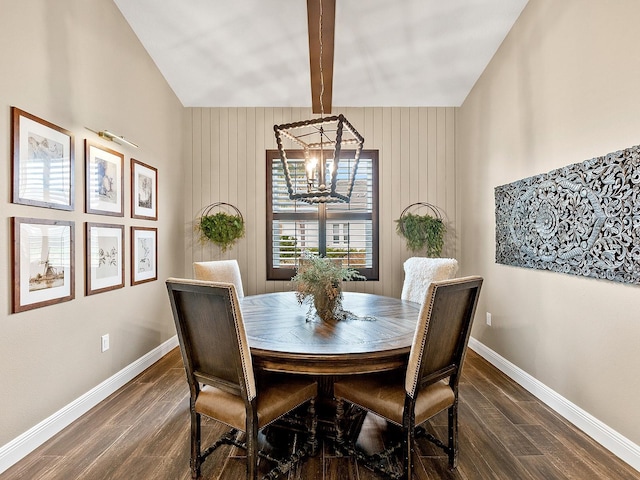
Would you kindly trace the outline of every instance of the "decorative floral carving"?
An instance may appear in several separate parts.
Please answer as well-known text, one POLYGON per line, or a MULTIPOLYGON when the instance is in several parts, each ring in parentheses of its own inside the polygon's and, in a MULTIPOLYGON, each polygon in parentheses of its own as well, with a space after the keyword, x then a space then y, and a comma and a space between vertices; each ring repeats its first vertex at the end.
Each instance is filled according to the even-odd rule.
POLYGON ((548 270, 640 285, 640 145, 629 148, 495 188, 496 222, 496 262, 508 265, 548 270))

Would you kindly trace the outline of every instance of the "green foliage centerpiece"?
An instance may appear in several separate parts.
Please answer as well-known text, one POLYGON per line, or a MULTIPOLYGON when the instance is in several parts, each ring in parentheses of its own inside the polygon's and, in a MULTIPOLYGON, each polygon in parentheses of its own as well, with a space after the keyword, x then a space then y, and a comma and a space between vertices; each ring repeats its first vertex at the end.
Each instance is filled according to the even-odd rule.
POLYGON ((307 314, 307 321, 314 319, 314 310, 323 321, 341 320, 347 318, 348 314, 342 308, 342 281, 360 279, 366 279, 357 270, 343 267, 340 259, 332 259, 310 254, 306 254, 301 260, 296 274, 292 279, 297 299, 301 305, 306 302, 310 304, 309 310, 307 314))

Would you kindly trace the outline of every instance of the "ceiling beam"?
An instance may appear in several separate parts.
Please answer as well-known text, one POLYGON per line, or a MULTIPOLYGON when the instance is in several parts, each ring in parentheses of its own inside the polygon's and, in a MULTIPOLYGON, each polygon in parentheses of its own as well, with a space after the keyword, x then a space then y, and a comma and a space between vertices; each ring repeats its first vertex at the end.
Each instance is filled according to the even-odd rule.
POLYGON ((309 48, 312 106, 312 112, 319 114, 330 114, 332 106, 332 93, 334 49, 335 13, 335 0, 307 0, 309 48), (322 41, 320 41, 320 13, 322 9, 322 41), (320 66, 320 58, 322 58, 322 70, 320 66))

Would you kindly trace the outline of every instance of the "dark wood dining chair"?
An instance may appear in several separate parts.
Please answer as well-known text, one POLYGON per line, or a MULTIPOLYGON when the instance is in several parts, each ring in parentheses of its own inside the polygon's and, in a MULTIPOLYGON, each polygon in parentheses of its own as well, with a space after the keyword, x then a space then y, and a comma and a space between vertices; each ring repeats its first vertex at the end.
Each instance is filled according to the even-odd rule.
POLYGON ((271 479, 283 474, 315 447, 316 416, 314 403, 317 392, 317 382, 301 377, 269 377, 268 382, 257 382, 252 365, 252 360, 236 291, 234 284, 171 278, 166 281, 190 393, 191 433, 191 471, 193 479, 200 476, 202 463, 218 446, 224 443, 247 448, 247 479, 257 479, 259 455, 278 464, 264 477, 271 479), (294 451, 291 457, 280 461, 258 451, 258 431, 307 402, 309 406, 307 430, 309 437, 305 446, 294 451), (205 450, 201 452, 201 418, 202 414, 229 426, 233 429, 205 450), (245 444, 236 440, 238 431, 246 432, 245 444))
POLYGON ((405 375, 387 374, 348 378, 334 382, 334 395, 337 401, 336 442, 339 449, 358 458, 371 468, 394 479, 412 479, 416 428, 439 412, 448 409, 448 444, 444 443, 421 429, 420 433, 447 453, 450 469, 456 468, 458 427, 457 417, 458 403, 458 384, 483 278, 476 276, 434 282, 430 285, 420 311, 405 375), (378 415, 401 428, 402 434, 400 443, 377 455, 367 455, 355 447, 353 438, 347 441, 344 434, 346 427, 344 417, 345 401, 378 415), (388 462, 401 450, 401 469, 388 462))

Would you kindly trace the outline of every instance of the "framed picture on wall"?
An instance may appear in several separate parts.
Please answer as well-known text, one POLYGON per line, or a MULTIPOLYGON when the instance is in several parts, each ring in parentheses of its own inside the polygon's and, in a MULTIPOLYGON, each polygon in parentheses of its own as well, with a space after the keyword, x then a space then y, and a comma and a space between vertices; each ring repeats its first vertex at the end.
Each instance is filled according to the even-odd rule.
POLYGON ((124 287, 124 226, 98 223, 87 222, 85 234, 85 292, 87 296, 124 287))
POLYGON ((123 177, 124 155, 118 152, 85 140, 85 209, 87 213, 124 217, 124 188, 123 177))
POLYGON ((157 220, 157 199, 158 201, 157 169, 132 158, 131 161, 131 217, 138 219, 157 220))
POLYGON ((12 203, 72 211, 74 209, 74 135, 69 131, 17 108, 11 107, 12 124, 11 149, 13 158, 12 167, 12 203))
POLYGON ((13 250, 12 255, 13 275, 12 282, 13 292, 12 313, 15 313, 71 300, 74 298, 74 222, 68 221, 37 219, 12 217, 12 236, 13 250))
POLYGON ((157 280, 157 229, 146 227, 131 227, 131 284, 135 285, 151 281, 157 280))

